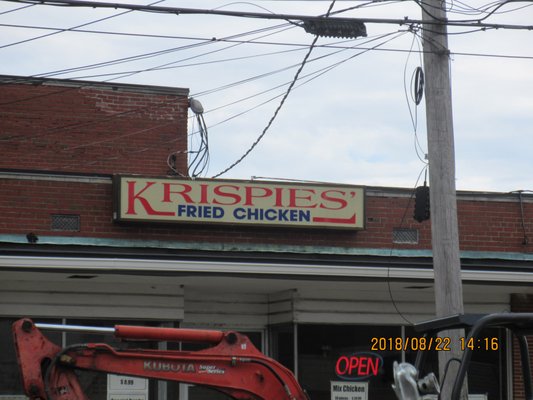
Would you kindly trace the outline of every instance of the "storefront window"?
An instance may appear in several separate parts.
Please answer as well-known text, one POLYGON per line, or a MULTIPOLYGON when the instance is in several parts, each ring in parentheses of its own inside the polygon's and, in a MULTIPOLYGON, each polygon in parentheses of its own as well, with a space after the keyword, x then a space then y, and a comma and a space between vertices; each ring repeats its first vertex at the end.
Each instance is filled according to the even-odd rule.
POLYGON ((294 324, 273 325, 270 329, 270 343, 271 357, 276 360, 284 366, 294 372, 295 370, 294 362, 295 358, 294 337, 294 324))
POLYGON ((14 321, 15 320, 3 319, 0 322, 0 337, 2 337, 2 344, 3 350, 0 359, 0 375, 2 378, 0 382, 0 395, 9 395, 22 394, 22 385, 19 372, 13 340, 11 333, 11 326, 14 321))
MULTIPOLYGON (((124 349, 133 349, 137 348, 150 349, 157 348, 157 343, 146 341, 135 341, 131 342, 118 340, 112 335, 104 335, 91 333, 69 332, 66 336, 66 346, 83 343, 105 343, 117 348, 124 349)), ((78 378, 80 384, 88 398, 92 400, 107 400, 108 396, 108 374, 100 372, 84 371, 79 371, 78 378)), ((68 319, 65 324, 74 325, 102 327, 111 327, 115 325, 140 325, 147 326, 154 325, 140 321, 126 321, 114 320, 112 321, 78 320, 68 319)), ((155 380, 150 380, 148 387, 150 396, 148 397, 155 399, 156 395, 157 385, 155 380)))
MULTIPOLYGON (((339 325, 299 324, 272 327, 270 331, 272 356, 290 369, 295 370, 294 359, 297 352, 298 382, 313 400, 331 400, 332 382, 366 382, 369 399, 397 400, 390 386, 393 382, 393 362, 404 360, 414 364, 417 352, 409 351, 403 352, 388 348, 387 341, 382 341, 383 346, 372 346, 383 338, 397 338, 406 337, 421 337, 410 327, 388 326, 339 325), (295 348, 294 334, 298 339, 295 348), (358 359, 358 367, 353 357, 358 359)), ((493 343, 492 347, 474 350, 468 374, 469 393, 486 395, 489 400, 508 400, 506 331, 502 329, 488 330, 478 343, 493 343)), ((3 351, 0 357, 0 395, 18 396, 23 393, 11 330, 14 319, 0 319, 0 334, 3 339, 3 351)), ((99 335, 83 333, 43 331, 47 338, 62 347, 73 344, 91 342, 104 342, 120 348, 155 348, 158 344, 151 342, 120 342, 111 335, 99 335)), ((168 400, 205 400, 224 400, 230 398, 219 392, 199 386, 185 385, 169 382, 164 391, 168 400)), ((82 372, 79 376, 80 383, 91 400, 107 400, 108 386, 107 374, 87 372, 82 372)), ((121 321, 66 320, 67 325, 111 326, 116 323, 142 325, 141 322, 121 321)), ((430 372, 438 373, 438 352, 426 352, 426 361, 420 377, 430 372)), ((259 350, 263 351, 263 331, 245 332, 259 350)), ((158 383, 153 379, 149 384, 149 399, 158 399, 158 383)), ((182 343, 181 348, 185 350, 199 350, 203 345, 182 343)), ((38 319, 38 322, 61 324, 61 319, 38 319)), ((168 343, 169 349, 178 350, 179 343, 168 343)))
POLYGON ((313 400, 331 400, 331 381, 351 381, 368 382, 368 398, 378 398, 382 400, 396 400, 395 393, 391 390, 393 361, 401 361, 401 352, 384 348, 379 348, 372 350, 373 338, 389 338, 401 337, 401 326, 365 326, 343 325, 304 325, 298 325, 298 372, 300 384, 313 400))

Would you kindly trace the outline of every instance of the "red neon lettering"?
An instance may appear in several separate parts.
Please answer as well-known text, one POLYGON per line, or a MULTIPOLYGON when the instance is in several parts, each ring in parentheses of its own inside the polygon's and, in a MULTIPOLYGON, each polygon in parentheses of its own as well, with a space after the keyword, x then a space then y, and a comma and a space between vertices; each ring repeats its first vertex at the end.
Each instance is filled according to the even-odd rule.
POLYGON ((368 357, 359 357, 359 363, 357 373, 360 376, 367 376, 368 374, 368 357))
POLYGON ((225 188, 232 189, 236 191, 240 190, 238 186, 230 185, 220 185, 214 187, 214 194, 219 197, 224 198, 229 198, 234 200, 230 202, 225 202, 215 199, 213 200, 213 204, 224 205, 233 205, 238 204, 241 200, 241 196, 237 193, 233 193, 224 191, 225 188))
POLYGON ((352 375, 353 371, 353 370, 357 368, 359 364, 359 360, 358 357, 350 357, 349 371, 349 375, 352 375))
POLYGON ((378 375, 379 367, 379 359, 377 358, 369 358, 371 357, 368 358, 369 370, 367 374, 370 375, 370 371, 372 375, 376 376, 378 375), (371 368, 371 372, 370 370, 371 368))
POLYGON ((343 375, 345 375, 349 365, 349 361, 347 357, 346 356, 342 356, 338 358, 335 368, 336 374, 340 376, 343 375), (343 368, 341 367, 341 363, 345 363, 344 364, 343 368))
POLYGON ((364 356, 353 356, 349 357, 345 356, 338 357, 335 367, 335 371, 338 376, 358 376, 362 377, 372 375, 377 376, 379 372, 379 367, 380 359, 376 357, 364 356))
POLYGON ((139 201, 148 215, 171 216, 175 216, 174 212, 166 212, 154 210, 147 199, 141 196, 144 192, 157 182, 147 182, 144 188, 139 191, 140 192, 135 193, 135 189, 136 181, 128 181, 128 208, 126 214, 130 214, 137 215, 136 211, 135 206, 136 201, 139 201))
POLYGON ((245 188, 245 201, 244 205, 247 206, 253 206, 255 205, 253 201, 254 199, 259 198, 266 198, 271 197, 273 193, 271 189, 263 187, 259 187, 247 186, 245 188), (258 194, 254 194, 254 190, 256 193, 258 194))
POLYGON ((303 189, 289 188, 289 207, 302 208, 314 208, 318 205, 316 203, 305 205, 301 203, 298 204, 298 200, 306 200, 311 202, 314 194, 316 193, 315 190, 309 189, 303 189), (306 196, 298 196, 298 192, 306 192, 310 194, 306 196))
POLYGON ((321 198, 327 202, 339 204, 335 207, 332 205, 329 206, 324 203, 321 204, 320 207, 321 208, 333 210, 338 210, 343 209, 347 207, 348 203, 344 198, 335 197, 330 194, 339 194, 344 197, 346 194, 346 192, 335 190, 328 190, 321 193, 321 198))
POLYGON ((195 203, 191 197, 187 194, 192 191, 192 186, 187 184, 169 183, 163 183, 163 198, 162 202, 171 202, 171 195, 173 194, 180 195, 186 203, 191 204, 195 203), (182 189, 179 191, 172 191, 170 187, 179 187, 182 189))

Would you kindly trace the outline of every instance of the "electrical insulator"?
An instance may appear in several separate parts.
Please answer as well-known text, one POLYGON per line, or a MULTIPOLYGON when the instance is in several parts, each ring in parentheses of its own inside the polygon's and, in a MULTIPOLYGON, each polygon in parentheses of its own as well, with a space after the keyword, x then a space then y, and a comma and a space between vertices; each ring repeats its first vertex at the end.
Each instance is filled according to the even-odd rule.
POLYGON ((430 201, 429 186, 420 186, 416 188, 415 194, 415 198, 414 219, 419 222, 422 222, 430 218, 430 201))

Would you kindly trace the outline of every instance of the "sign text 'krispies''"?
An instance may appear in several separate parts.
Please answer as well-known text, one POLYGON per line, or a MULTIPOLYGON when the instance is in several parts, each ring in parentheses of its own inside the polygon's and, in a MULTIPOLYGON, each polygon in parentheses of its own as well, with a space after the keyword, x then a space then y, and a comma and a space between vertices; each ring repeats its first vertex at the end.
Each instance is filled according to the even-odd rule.
POLYGON ((120 221, 169 222, 192 222, 238 224, 264 224, 276 226, 311 227, 321 227, 341 229, 364 229, 364 188, 346 185, 324 185, 281 183, 260 181, 215 180, 190 180, 166 178, 153 178, 129 176, 115 176, 114 180, 115 200, 115 220, 120 221))

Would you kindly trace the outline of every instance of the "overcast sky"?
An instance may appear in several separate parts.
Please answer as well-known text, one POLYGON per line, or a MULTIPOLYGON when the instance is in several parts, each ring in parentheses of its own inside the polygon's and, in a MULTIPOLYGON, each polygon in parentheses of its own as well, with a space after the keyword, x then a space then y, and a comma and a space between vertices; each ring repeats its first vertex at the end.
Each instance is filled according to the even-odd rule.
MULTIPOLYGON (((283 20, 266 20, 204 15, 170 15, 119 10, 25 5, 0 0, 0 74, 43 76, 188 88, 191 94, 202 103, 209 136, 210 162, 206 177, 218 174, 242 156, 263 131, 305 56, 314 37, 300 27, 283 20), (94 68, 94 64, 126 58, 135 57, 129 61, 94 68), (53 72, 88 65, 93 68, 58 74, 53 72), (55 30, 31 29, 27 26, 72 30, 51 35, 55 30), (109 16, 115 17, 72 29, 109 16), (43 35, 49 36, 16 44, 43 35)), ((424 166, 424 155, 427 151, 424 100, 417 108, 412 99, 412 75, 421 64, 419 29, 391 24, 366 23, 368 37, 352 40, 320 37, 296 84, 269 130, 254 150, 240 163, 221 177, 245 179, 261 177, 347 183, 358 185, 414 187, 424 166)), ((533 31, 504 29, 479 31, 475 28, 449 27, 451 58, 457 188, 463 190, 497 191, 532 190, 533 110, 533 31)), ((330 5, 330 1, 269 1, 255 0, 250 2, 165 0, 156 5, 161 6, 310 15, 324 14, 330 5)), ((501 4, 475 0, 450 3, 449 20, 475 20, 483 17, 483 23, 533 25, 532 2, 514 2, 502 6, 489 16, 476 10, 501 4)), ((413 1, 390 2, 336 1, 332 11, 360 6, 335 16, 386 19, 422 19, 420 7, 413 1)), ((190 118, 189 131, 194 133, 198 126, 190 118)), ((142 3, 132 0, 124 3, 142 3)))

